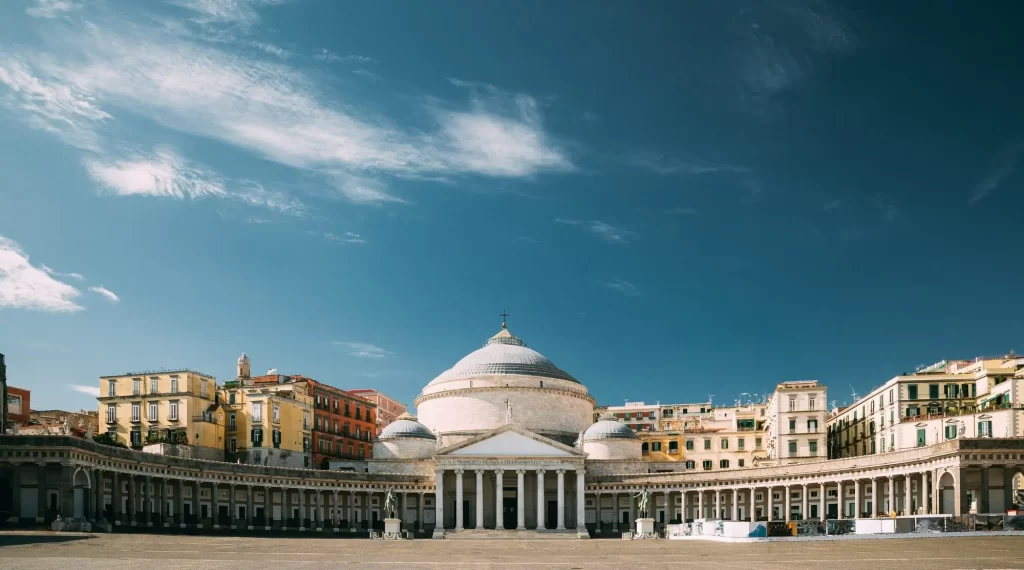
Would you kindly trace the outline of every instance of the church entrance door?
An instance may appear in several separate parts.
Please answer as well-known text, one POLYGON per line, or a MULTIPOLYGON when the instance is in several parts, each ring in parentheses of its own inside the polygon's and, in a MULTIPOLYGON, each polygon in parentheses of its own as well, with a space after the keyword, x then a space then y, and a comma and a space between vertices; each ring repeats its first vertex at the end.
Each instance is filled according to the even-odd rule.
POLYGON ((545 522, 546 522, 546 528, 551 529, 557 529, 558 501, 547 501, 547 510, 545 522))
POLYGON ((515 529, 517 526, 517 497, 503 497, 503 522, 502 527, 506 529, 515 529))

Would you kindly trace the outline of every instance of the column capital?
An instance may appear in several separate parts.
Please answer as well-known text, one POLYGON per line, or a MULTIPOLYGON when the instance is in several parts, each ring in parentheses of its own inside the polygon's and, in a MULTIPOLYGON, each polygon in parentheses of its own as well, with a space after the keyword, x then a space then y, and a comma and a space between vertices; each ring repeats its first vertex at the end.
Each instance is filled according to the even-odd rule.
POLYGON ((487 471, 483 469, 482 469, 478 469, 474 472, 478 475, 482 475, 487 471))
POLYGON ((566 471, 565 469, 559 469, 555 472, 559 475, 564 475, 566 471))
POLYGON ((581 467, 575 470, 578 475, 582 475, 586 473, 586 472, 585 468, 581 467))
POLYGON ((517 469, 516 472, 518 475, 522 475, 526 473, 527 470, 523 469, 517 469))
POLYGON ((461 475, 465 473, 465 470, 463 469, 455 469, 454 471, 456 475, 461 475))
POLYGON ((503 469, 495 469, 494 471, 496 475, 501 475, 503 474, 505 470, 503 469))
POLYGON ((537 469, 536 472, 540 475, 544 474, 547 471, 544 469, 537 469))
POLYGON ((442 477, 445 471, 443 468, 436 468, 435 471, 435 475, 438 477, 442 477))

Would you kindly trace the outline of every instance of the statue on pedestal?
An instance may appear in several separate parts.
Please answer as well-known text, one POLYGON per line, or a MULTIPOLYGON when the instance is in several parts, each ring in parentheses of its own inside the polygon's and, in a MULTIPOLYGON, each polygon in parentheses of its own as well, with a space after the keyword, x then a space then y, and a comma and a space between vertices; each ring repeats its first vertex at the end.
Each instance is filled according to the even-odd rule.
POLYGON ((650 510, 650 504, 651 496, 650 491, 645 487, 641 492, 634 496, 634 498, 639 498, 638 507, 640 518, 647 518, 650 510))
POLYGON ((384 504, 384 508, 389 518, 395 518, 396 503, 397 503, 395 494, 394 489, 389 487, 386 493, 384 504))

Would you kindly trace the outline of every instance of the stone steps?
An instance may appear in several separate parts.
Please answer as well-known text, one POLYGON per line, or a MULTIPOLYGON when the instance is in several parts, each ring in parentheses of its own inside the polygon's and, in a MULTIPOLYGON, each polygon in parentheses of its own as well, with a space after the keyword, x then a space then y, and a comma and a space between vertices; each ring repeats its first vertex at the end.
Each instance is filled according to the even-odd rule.
POLYGON ((502 540, 532 540, 536 539, 545 540, 576 540, 578 535, 576 530, 524 530, 467 529, 463 530, 445 530, 445 538, 450 539, 502 540))

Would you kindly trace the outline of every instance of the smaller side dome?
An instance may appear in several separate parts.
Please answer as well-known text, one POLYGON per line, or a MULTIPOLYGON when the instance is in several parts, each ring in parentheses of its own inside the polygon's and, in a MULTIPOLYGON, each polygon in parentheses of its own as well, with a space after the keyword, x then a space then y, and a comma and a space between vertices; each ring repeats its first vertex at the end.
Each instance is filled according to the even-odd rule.
POLYGON ((629 439, 636 440, 640 438, 626 425, 617 421, 610 415, 604 415, 595 423, 586 430, 583 435, 583 441, 595 441, 609 439, 629 439))
POLYGON ((244 351, 238 359, 237 363, 240 364, 248 364, 251 362, 250 361, 248 357, 244 351))
POLYGON ((378 439, 382 441, 393 439, 406 438, 412 438, 436 440, 436 436, 425 426, 417 421, 415 416, 407 413, 402 413, 396 420, 385 427, 379 434, 378 439))

